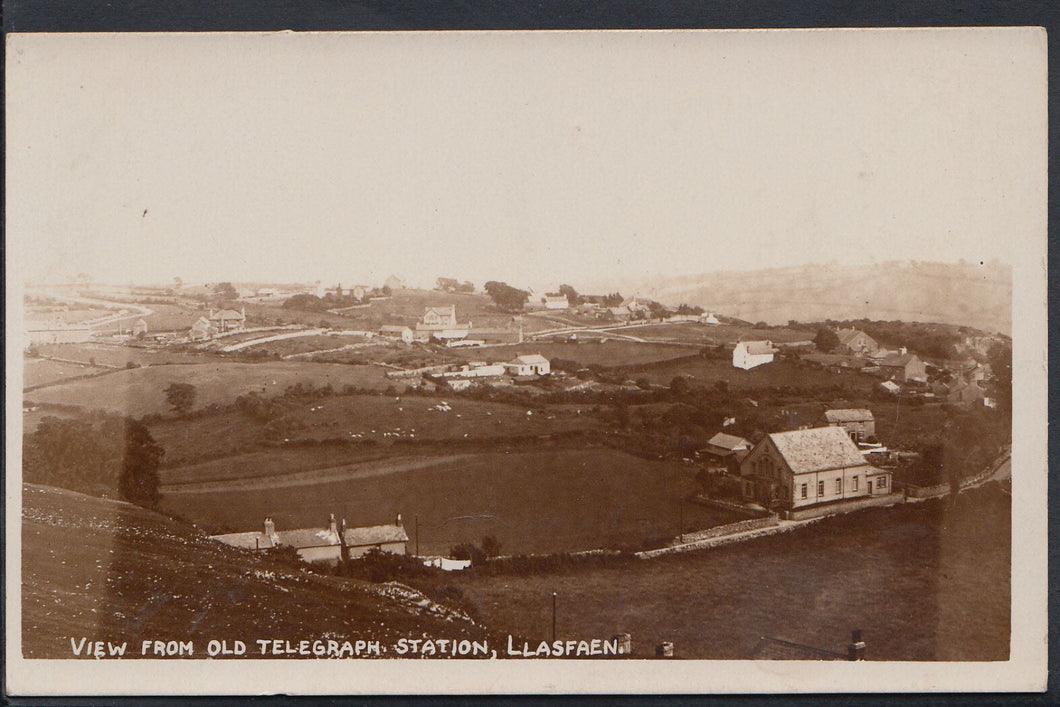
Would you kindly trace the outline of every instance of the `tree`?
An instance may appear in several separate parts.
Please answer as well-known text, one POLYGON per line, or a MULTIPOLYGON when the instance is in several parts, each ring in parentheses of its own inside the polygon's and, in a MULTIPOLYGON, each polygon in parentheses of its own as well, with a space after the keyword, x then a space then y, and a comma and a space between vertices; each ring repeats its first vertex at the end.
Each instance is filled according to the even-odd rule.
POLYGON ((497 307, 505 311, 521 311, 524 307, 529 297, 529 292, 512 287, 504 283, 494 281, 490 281, 484 284, 484 289, 491 298, 497 307))
POLYGON ((675 376, 671 381, 669 387, 670 391, 675 395, 682 395, 688 392, 690 387, 688 380, 685 376, 675 376))
POLYGON ((624 300, 623 296, 618 292, 608 294, 604 297, 602 302, 605 307, 618 307, 624 300))
POLYGON ((238 299, 239 295, 233 285, 229 282, 224 282, 214 285, 213 290, 214 295, 218 301, 222 302, 234 300, 238 299))
POLYGON ((840 344, 838 336, 835 331, 830 328, 822 327, 818 331, 813 340, 818 350, 827 353, 834 351, 840 344))
POLYGON ((481 545, 481 549, 486 558, 490 558, 499 556, 501 551, 502 545, 493 535, 488 535, 483 538, 481 545))
POLYGON ((197 390, 192 384, 173 382, 164 391, 167 402, 176 414, 185 414, 191 410, 195 401, 197 390))
POLYGON ((158 469, 165 450, 156 443, 146 426, 135 420, 126 418, 124 422, 124 447, 118 484, 121 495, 130 502, 151 508, 157 505, 159 497, 159 482, 158 469))
POLYGON ((447 292, 455 292, 458 286, 458 282, 455 278, 438 277, 436 281, 436 290, 447 292))
POLYGON ((575 306, 582 303, 581 297, 577 291, 572 286, 565 284, 560 286, 558 291, 560 295, 565 295, 570 306, 575 306))

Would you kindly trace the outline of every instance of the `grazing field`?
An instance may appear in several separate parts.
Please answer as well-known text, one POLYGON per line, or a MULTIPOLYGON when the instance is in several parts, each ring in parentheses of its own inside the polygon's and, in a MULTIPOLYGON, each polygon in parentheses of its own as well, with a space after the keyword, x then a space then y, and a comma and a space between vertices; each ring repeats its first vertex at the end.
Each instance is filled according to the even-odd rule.
POLYGON ((195 407, 230 403, 239 395, 254 391, 266 396, 282 394, 287 387, 299 383, 314 387, 330 385, 339 390, 348 384, 363 388, 386 389, 390 384, 381 367, 293 362, 271 362, 258 364, 225 362, 205 364, 179 364, 117 371, 97 379, 76 381, 31 392, 26 397, 26 402, 58 403, 81 406, 86 409, 101 409, 136 416, 169 411, 163 390, 172 382, 193 384, 197 391, 195 407))
POLYGON ((667 323, 647 326, 624 328, 618 331, 622 333, 647 339, 660 339, 703 344, 730 344, 742 340, 769 340, 775 343, 783 343, 812 340, 815 332, 784 327, 760 329, 747 326, 727 325, 707 325, 695 323, 667 323))
MULTIPOLYGON (((479 541, 489 534, 501 541, 503 553, 546 553, 609 547, 636 547, 662 543, 679 533, 680 501, 696 488, 692 470, 680 464, 646 461, 614 450, 592 449, 478 454, 433 457, 417 456, 381 459, 302 474, 290 480, 270 477, 197 487, 163 485, 162 508, 205 526, 237 530, 255 530, 267 515, 274 519, 277 528, 311 527, 325 522, 330 512, 354 525, 388 522, 400 512, 406 520, 414 550, 416 517, 419 521, 421 554, 447 553, 454 544, 479 541)), ((684 503, 685 530, 704 528, 734 520, 733 514, 684 503)), ((167 471, 162 482, 168 485, 175 475, 167 471)), ((182 478, 190 477, 186 470, 177 470, 182 478)))
POLYGON ((50 384, 87 375, 106 373, 109 369, 83 364, 70 363, 34 358, 24 358, 23 383, 26 388, 34 386, 50 384))
MULTIPOLYGON (((108 324, 98 328, 102 332, 117 332, 120 328, 128 332, 131 324, 139 318, 143 318, 148 327, 149 332, 176 331, 188 330, 198 318, 207 314, 207 310, 172 304, 145 303, 135 305, 149 308, 153 313, 143 317, 131 317, 120 322, 108 324)), ((116 310, 111 310, 110 314, 114 314, 116 310)))
POLYGON ((734 368, 729 359, 709 359, 701 357, 687 357, 659 364, 643 366, 629 366, 622 368, 632 377, 639 378, 643 377, 656 384, 668 385, 676 375, 690 377, 693 385, 712 385, 723 380, 731 389, 742 389, 781 386, 800 388, 839 386, 847 387, 854 391, 867 392, 872 390, 877 380, 867 375, 852 371, 833 372, 814 365, 804 365, 781 359, 746 371, 734 368))
POLYGON ((152 348, 103 343, 82 343, 78 344, 64 344, 42 345, 35 348, 43 355, 85 362, 93 361, 110 366, 125 367, 129 362, 139 366, 148 366, 166 364, 217 362, 217 358, 205 353, 195 353, 165 348, 152 348))
POLYGON ((829 518, 795 531, 729 546, 606 569, 590 568, 537 576, 463 576, 460 586, 490 627, 540 640, 549 638, 552 591, 558 594, 558 637, 609 636, 619 632, 631 632, 635 651, 644 657, 660 641, 674 641, 676 655, 683 658, 746 659, 761 635, 843 652, 852 628, 863 628, 868 660, 951 660, 996 661, 1009 659, 1011 503, 994 484, 950 499, 875 509, 829 518))
POLYGON ((244 640, 255 650, 254 637, 329 638, 339 641, 378 640, 390 645, 400 637, 419 636, 484 639, 487 630, 431 602, 415 590, 319 575, 213 541, 188 526, 132 505, 53 488, 25 484, 22 489, 22 649, 24 658, 73 658, 71 638, 128 643, 125 658, 140 658, 142 639, 194 641, 194 658, 205 658, 208 640, 244 640))
MULTIPOLYGON (((350 335, 334 335, 318 334, 262 343, 257 345, 250 346, 242 350, 246 352, 260 353, 281 356, 327 350, 355 344, 363 345, 369 342, 365 337, 350 335)), ((386 346, 385 342, 380 342, 380 346, 386 346)), ((262 334, 263 337, 270 334, 262 334)))
POLYGON ((237 411, 187 418, 166 418, 150 425, 154 437, 167 451, 164 463, 168 466, 180 466, 190 460, 237 454, 260 448, 266 442, 317 440, 371 440, 383 443, 397 439, 417 441, 451 439, 483 440, 500 437, 538 435, 576 430, 599 429, 603 425, 586 409, 580 415, 577 408, 559 407, 541 409, 453 398, 447 399, 407 396, 342 395, 324 398, 277 401, 273 415, 277 422, 270 424, 237 411))
POLYGON ((535 342, 478 348, 454 349, 445 353, 459 359, 491 362, 511 360, 519 355, 538 353, 550 359, 563 359, 575 361, 585 366, 596 365, 607 367, 615 367, 663 361, 689 355, 690 349, 686 347, 663 344, 642 343, 612 339, 604 342, 568 343, 535 342))

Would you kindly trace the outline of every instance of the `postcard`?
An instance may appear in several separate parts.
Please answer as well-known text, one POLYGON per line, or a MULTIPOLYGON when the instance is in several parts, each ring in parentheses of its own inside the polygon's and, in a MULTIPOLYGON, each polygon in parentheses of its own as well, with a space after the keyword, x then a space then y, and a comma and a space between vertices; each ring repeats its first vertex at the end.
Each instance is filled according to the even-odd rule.
POLYGON ((1046 311, 1047 109, 1044 29, 982 28, 879 30, 8 34, 7 50, 6 684, 15 695, 612 693, 1036 691, 1045 689, 1047 618, 1046 311))

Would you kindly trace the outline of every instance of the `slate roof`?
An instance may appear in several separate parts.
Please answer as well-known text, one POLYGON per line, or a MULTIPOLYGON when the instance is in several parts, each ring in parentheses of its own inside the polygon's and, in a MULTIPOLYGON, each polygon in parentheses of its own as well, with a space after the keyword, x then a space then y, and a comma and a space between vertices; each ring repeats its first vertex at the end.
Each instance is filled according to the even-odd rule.
POLYGON ((403 325, 384 325, 380 327, 380 332, 391 333, 401 333, 407 330, 411 331, 410 327, 403 325))
POLYGON ((833 410, 828 410, 824 413, 826 420, 830 423, 857 422, 869 420, 874 420, 873 414, 870 410, 864 409, 835 409, 833 410))
POLYGON ((273 548, 275 544, 272 536, 266 535, 264 532, 258 531, 246 532, 217 535, 211 536, 212 539, 217 540, 225 544, 236 547, 246 549, 268 549, 273 548))
POLYGON ((842 427, 823 427, 774 433, 768 435, 782 457, 795 474, 847 467, 865 466, 866 462, 856 445, 842 427))
POLYGON ((836 333, 841 345, 846 345, 859 335, 863 334, 870 339, 872 338, 860 330, 854 329, 841 329, 836 333))
POLYGON ((749 443, 746 439, 736 436, 718 432, 709 440, 708 444, 731 451, 741 447, 750 447, 749 443))
POLYGON ((915 354, 901 354, 897 355, 892 355, 885 358, 879 363, 880 366, 891 367, 905 367, 911 361, 917 358, 915 354))
POLYGON ((748 354, 756 355, 771 354, 775 352, 770 342, 766 341, 747 341, 745 342, 739 342, 744 347, 748 354))
POLYGON ((385 525, 351 528, 347 528, 345 534, 345 543, 351 547, 410 541, 403 526, 393 525, 385 525))
POLYGON ((239 319, 244 319, 243 313, 228 309, 222 309, 210 315, 209 320, 216 320, 239 319))
MULTIPOLYGON (((210 536, 214 539, 229 545, 246 549, 268 549, 281 545, 301 549, 316 547, 336 546, 340 544, 338 533, 332 533, 327 527, 278 531, 271 537, 260 531, 236 533, 210 536)), ((345 541, 348 546, 354 547, 399 542, 407 542, 409 539, 403 526, 387 525, 347 528, 345 532, 345 541)))
POLYGON ((516 357, 510 364, 534 365, 547 364, 550 362, 545 357, 539 354, 530 354, 516 357))

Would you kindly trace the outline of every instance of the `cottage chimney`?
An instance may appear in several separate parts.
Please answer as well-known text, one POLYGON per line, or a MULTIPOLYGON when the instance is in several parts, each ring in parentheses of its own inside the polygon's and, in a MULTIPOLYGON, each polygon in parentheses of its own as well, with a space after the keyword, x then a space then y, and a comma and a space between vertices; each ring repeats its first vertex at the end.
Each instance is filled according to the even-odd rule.
POLYGON ((900 355, 906 355, 908 352, 907 347, 903 346, 899 348, 900 355))
POLYGON ((333 535, 338 535, 337 523, 333 512, 329 517, 329 532, 333 535))
POLYGON ((848 660, 853 661, 858 661, 865 660, 865 655, 866 645, 862 638, 862 633, 861 629, 855 629, 852 631, 851 642, 848 646, 848 660))
POLYGON ((399 527, 403 527, 403 521, 402 517, 400 513, 398 513, 395 520, 395 525, 399 527))
POLYGON ((267 517, 264 522, 264 534, 269 537, 273 536, 275 533, 275 528, 274 523, 271 517, 267 517))

